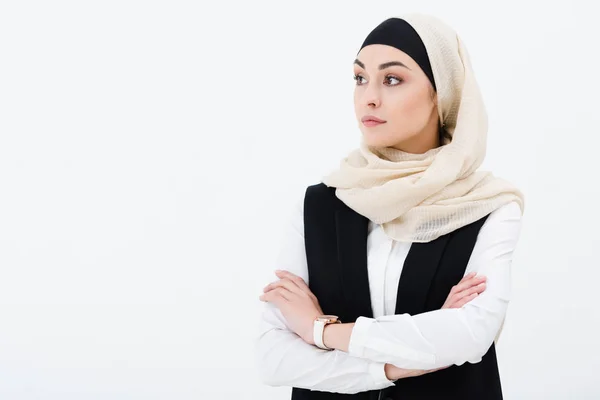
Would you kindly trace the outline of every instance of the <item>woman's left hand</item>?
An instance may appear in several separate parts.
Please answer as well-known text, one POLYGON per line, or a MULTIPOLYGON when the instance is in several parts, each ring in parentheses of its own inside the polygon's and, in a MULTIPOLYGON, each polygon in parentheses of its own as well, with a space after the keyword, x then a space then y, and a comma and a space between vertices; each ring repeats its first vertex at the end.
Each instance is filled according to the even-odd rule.
POLYGON ((316 317, 323 314, 322 310, 315 295, 310 290, 304 280, 291 272, 277 270, 276 275, 281 279, 268 285, 263 289, 264 293, 259 300, 272 303, 279 308, 288 323, 290 329, 303 339, 307 343, 314 345, 313 334, 313 323, 316 317))

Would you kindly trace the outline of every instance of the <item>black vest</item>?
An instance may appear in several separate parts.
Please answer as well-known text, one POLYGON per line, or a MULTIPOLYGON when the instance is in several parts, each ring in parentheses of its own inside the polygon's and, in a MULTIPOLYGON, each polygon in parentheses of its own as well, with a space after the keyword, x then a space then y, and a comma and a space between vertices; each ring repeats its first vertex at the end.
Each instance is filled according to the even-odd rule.
MULTIPOLYGON (((370 298, 367 265, 367 249, 368 219, 349 208, 335 196, 335 189, 321 183, 307 187, 304 203, 305 246, 308 264, 309 287, 318 299, 324 313, 338 315, 343 322, 355 322, 359 316, 373 317, 370 298)), ((480 229, 488 216, 427 243, 413 243, 405 261, 399 282, 395 313, 414 315, 441 308, 453 286, 462 279, 480 229)), ((323 400, 346 399, 374 400, 395 399, 401 400, 426 399, 496 400, 503 399, 494 343, 480 362, 475 364, 467 362, 460 366, 454 365, 442 370, 416 377, 398 379, 393 387, 354 394, 344 394, 316 391, 299 388, 292 388, 292 400, 323 400)))

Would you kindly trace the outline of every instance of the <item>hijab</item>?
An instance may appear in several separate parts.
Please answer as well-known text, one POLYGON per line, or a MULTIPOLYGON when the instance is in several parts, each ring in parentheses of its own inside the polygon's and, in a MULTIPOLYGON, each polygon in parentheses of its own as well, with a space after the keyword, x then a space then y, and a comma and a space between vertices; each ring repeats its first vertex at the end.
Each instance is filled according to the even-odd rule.
POLYGON ((340 161, 340 167, 321 179, 325 185, 336 188, 336 196, 350 208, 374 222, 381 225, 385 234, 394 240, 412 242, 428 242, 478 220, 509 202, 518 202, 522 213, 524 209, 524 196, 520 190, 507 181, 494 176, 491 172, 477 170, 485 158, 488 123, 486 111, 465 44, 453 29, 433 16, 414 13, 398 18, 391 18, 378 25, 366 38, 361 48, 371 44, 386 44, 397 48, 411 56, 427 75, 436 91, 439 122, 452 137, 449 142, 420 154, 409 153, 392 147, 374 147, 367 145, 363 139, 358 147, 340 161))

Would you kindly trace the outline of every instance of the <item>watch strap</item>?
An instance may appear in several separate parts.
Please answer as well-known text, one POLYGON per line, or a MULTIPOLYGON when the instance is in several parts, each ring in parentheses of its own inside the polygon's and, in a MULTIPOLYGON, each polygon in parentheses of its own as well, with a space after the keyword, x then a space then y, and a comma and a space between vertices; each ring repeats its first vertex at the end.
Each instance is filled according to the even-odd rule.
POLYGON ((316 346, 322 349, 329 350, 331 349, 327 347, 326 347, 323 342, 323 334, 325 325, 325 321, 320 320, 316 319, 314 322, 313 333, 313 339, 315 343, 316 346))
POLYGON ((334 350, 334 348, 327 347, 324 343, 323 339, 325 326, 334 323, 342 323, 339 319, 335 321, 327 322, 323 320, 315 319, 313 326, 313 340, 316 346, 322 349, 327 350, 334 350))

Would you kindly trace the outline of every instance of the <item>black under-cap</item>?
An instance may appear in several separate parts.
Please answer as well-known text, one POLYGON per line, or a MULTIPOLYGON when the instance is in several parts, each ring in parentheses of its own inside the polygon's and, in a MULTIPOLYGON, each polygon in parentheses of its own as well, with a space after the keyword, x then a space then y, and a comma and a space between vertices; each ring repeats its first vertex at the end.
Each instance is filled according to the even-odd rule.
POLYGON ((429 79, 434 89, 437 90, 429 58, 424 44, 421 38, 414 28, 407 22, 403 19, 394 17, 384 21, 371 31, 364 41, 359 51, 366 46, 373 44, 380 44, 392 46, 402 51, 411 57, 422 69, 429 79))

